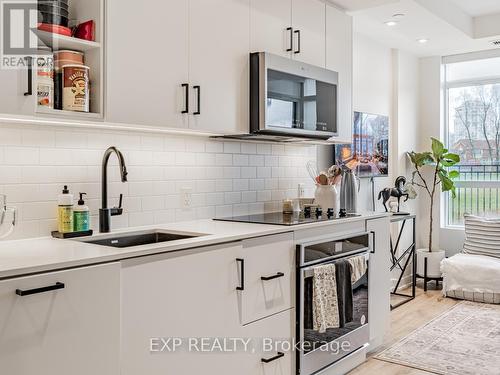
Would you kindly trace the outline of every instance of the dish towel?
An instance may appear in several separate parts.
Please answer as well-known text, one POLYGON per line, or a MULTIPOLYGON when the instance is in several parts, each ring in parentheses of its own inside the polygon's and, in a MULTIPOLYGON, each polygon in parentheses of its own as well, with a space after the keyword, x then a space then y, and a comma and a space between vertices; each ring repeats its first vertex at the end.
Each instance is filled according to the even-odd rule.
POLYGON ((365 256, 358 256, 350 258, 348 260, 349 264, 350 262, 351 270, 351 282, 353 285, 362 278, 365 274, 367 270, 367 262, 365 256))
POLYGON ((340 326, 337 293, 337 289, 336 268, 335 264, 330 264, 326 265, 320 266, 313 268, 313 330, 323 333, 329 328, 339 328, 340 326))
POLYGON ((335 264, 336 268, 337 293, 338 303, 339 321, 340 327, 344 327, 348 323, 353 322, 353 295, 351 279, 352 276, 350 263, 346 260, 342 260, 335 264))

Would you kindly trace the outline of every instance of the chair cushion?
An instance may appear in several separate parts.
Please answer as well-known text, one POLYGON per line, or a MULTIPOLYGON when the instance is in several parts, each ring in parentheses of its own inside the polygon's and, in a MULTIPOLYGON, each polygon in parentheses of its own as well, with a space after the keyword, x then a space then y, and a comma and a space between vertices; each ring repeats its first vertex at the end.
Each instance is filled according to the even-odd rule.
POLYGON ((488 256, 460 254, 458 254, 446 259, 441 262, 441 270, 443 274, 443 290, 445 293, 452 290, 459 291, 463 291, 473 293, 500 293, 500 259, 488 256))
POLYGON ((463 250, 463 254, 469 254, 482 255, 500 258, 500 219, 493 219, 485 218, 469 215, 465 215, 465 240, 463 250))

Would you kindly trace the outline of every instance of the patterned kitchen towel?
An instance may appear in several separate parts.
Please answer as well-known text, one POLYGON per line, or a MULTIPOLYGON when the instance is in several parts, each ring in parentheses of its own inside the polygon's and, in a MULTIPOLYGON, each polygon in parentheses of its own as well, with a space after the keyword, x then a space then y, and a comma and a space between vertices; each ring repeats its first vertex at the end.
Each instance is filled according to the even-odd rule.
POLYGON ((362 278, 365 274, 367 270, 367 262, 365 256, 354 256, 356 257, 349 258, 348 261, 350 263, 351 267, 351 281, 352 285, 353 285, 362 278))
POLYGON ((335 264, 327 264, 329 265, 318 266, 313 268, 313 330, 323 333, 329 328, 340 328, 338 301, 337 296, 336 268, 335 264))

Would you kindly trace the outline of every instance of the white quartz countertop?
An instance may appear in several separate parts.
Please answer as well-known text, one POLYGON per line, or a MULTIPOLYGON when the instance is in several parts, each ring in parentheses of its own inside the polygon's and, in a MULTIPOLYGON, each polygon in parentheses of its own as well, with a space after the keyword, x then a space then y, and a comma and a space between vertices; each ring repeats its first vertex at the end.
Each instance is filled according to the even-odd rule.
MULTIPOLYGON (((330 226, 352 221, 357 221, 386 216, 386 213, 365 213, 360 216, 321 222, 290 226, 227 222, 210 220, 200 220, 117 230, 107 234, 99 234, 92 237, 96 239, 126 233, 155 230, 184 234, 192 234, 200 236, 191 238, 125 248, 116 248, 85 243, 75 240, 64 240, 48 237, 0 242, 0 279, 36 273, 113 261, 134 257, 154 254, 236 241, 248 238, 290 232, 315 227, 330 226)), ((89 236, 84 239, 89 240, 89 236)))

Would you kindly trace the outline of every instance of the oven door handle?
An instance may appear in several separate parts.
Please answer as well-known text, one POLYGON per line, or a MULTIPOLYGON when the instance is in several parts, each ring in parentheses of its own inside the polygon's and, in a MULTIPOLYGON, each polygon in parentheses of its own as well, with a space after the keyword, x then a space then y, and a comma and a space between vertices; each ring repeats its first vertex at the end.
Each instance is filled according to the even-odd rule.
POLYGON ((276 275, 265 277, 261 277, 261 280, 264 281, 269 281, 275 279, 280 278, 285 276, 285 274, 281 272, 279 272, 275 274, 276 275))
POLYGON ((374 231, 369 232, 371 233, 372 237, 372 244, 370 253, 375 254, 376 250, 376 232, 374 231))

